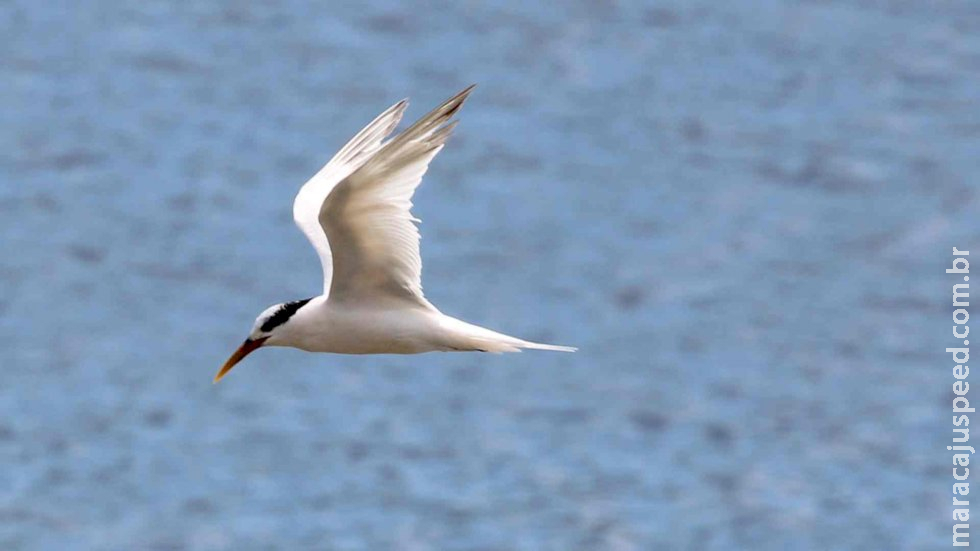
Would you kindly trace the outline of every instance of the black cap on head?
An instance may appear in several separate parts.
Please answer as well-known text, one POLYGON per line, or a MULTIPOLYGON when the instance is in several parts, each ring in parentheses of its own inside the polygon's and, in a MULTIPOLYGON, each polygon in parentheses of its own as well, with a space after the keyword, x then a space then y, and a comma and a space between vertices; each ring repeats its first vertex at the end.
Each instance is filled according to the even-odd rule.
POLYGON ((309 302, 311 298, 284 303, 268 318, 264 321, 260 328, 261 331, 266 333, 270 332, 276 327, 280 326, 293 316, 300 308, 309 302))

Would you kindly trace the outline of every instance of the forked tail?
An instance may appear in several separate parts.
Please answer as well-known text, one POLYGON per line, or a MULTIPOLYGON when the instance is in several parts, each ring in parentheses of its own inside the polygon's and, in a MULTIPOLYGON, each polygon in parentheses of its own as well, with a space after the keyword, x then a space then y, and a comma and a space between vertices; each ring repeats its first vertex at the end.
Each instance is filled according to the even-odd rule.
POLYGON ((545 344, 528 341, 500 333, 443 315, 442 324, 452 336, 452 341, 447 348, 451 350, 469 350, 495 353, 514 352, 519 352, 523 349, 530 349, 565 352, 576 352, 577 348, 568 346, 545 344))
POLYGON ((525 341, 520 341, 521 343, 518 347, 526 349, 533 349, 564 352, 575 352, 579 349, 569 346, 547 344, 525 341))

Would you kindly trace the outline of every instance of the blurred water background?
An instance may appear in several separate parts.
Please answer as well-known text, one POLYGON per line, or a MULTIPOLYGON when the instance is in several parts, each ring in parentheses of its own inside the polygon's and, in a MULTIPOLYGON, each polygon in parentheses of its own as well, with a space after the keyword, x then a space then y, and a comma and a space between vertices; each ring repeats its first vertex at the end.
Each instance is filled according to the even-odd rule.
POLYGON ((949 405, 950 282, 944 273, 953 246, 979 249, 976 192, 980 127, 980 5, 973 1, 829 0, 804 1, 524 2, 44 2, 14 0, 0 9, 0 549, 134 550, 364 549, 521 550, 926 550, 950 545, 949 405), (412 96, 411 120, 473 81, 480 85, 464 109, 457 134, 434 163, 417 196, 427 295, 445 312, 516 335, 581 347, 577 355, 552 354, 343 357, 276 349, 255 353, 218 387, 209 380, 266 305, 318 293, 321 278, 314 253, 290 220, 293 194, 356 130, 397 99, 412 96))

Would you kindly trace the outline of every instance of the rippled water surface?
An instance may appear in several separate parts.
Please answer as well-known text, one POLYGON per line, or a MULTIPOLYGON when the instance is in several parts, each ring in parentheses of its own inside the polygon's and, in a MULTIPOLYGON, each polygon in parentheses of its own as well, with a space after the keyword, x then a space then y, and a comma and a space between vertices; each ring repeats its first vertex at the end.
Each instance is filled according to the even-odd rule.
POLYGON ((976 189, 980 140, 980 9, 975 2, 825 1, 508 3, 357 3, 346 7, 297 2, 6 2, 0 8, 0 549, 128 550, 365 549, 526 550, 927 550, 949 545, 951 475, 944 449, 949 442, 949 284, 943 272, 952 247, 979 248, 976 189), (344 357, 277 349, 257 352, 217 387, 210 378, 266 305, 317 293, 320 275, 315 256, 290 219, 293 193, 354 132, 392 102, 411 95, 413 119, 472 81, 481 84, 462 112, 458 133, 435 162, 417 196, 427 296, 445 312, 516 335, 580 346, 579 354, 451 355, 344 357))

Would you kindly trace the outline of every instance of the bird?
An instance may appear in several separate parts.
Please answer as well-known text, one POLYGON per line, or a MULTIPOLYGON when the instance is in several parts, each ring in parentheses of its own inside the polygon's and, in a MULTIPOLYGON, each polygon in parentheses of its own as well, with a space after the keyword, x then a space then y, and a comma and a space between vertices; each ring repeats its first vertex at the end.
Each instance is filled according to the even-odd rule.
POLYGON ((408 105, 407 99, 395 103, 356 134, 330 161, 301 187, 293 203, 293 219, 316 251, 323 271, 323 292, 319 296, 277 304, 265 309, 255 320, 249 335, 226 361, 212 380, 217 383, 248 354, 264 346, 292 347, 312 352, 347 354, 413 354, 437 351, 517 352, 523 349, 575 352, 574 347, 538 343, 502 334, 443 314, 424 297, 421 282, 420 234, 411 211, 413 196, 434 157, 442 150, 458 121, 452 120, 476 85, 472 85, 459 92, 390 140, 408 105))

